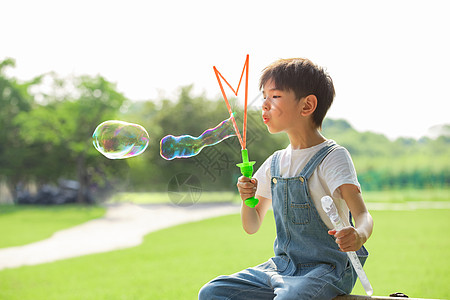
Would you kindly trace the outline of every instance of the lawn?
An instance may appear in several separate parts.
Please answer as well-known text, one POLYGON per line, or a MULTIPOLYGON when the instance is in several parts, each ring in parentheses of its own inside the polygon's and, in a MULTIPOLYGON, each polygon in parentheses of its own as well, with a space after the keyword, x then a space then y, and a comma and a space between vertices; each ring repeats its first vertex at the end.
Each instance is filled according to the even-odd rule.
MULTIPOLYGON (((384 191, 363 191, 363 197, 366 202, 375 202, 398 203, 424 201, 450 201, 450 188, 430 189, 403 189, 384 191)), ((137 193, 125 192, 113 195, 109 200, 109 202, 114 203, 129 202, 137 204, 154 203, 170 203, 171 201, 167 192, 137 193)), ((222 192, 203 192, 198 199, 199 202, 240 202, 240 198, 236 191, 226 191, 222 192)))
MULTIPOLYGON (((275 235, 273 219, 268 216, 258 234, 249 236, 240 228, 240 215, 231 215, 178 226, 152 233, 146 236, 143 244, 133 248, 101 254, 90 255, 42 265, 0 271, 0 299, 34 299, 96 299, 196 299, 198 290, 204 283, 218 275, 232 273, 264 261, 272 255, 272 246, 275 235)), ((365 268, 376 295, 387 295, 394 292, 403 292, 413 297, 450 299, 450 271, 450 239, 446 230, 450 224, 450 210, 387 211, 372 211, 375 222, 374 234, 366 245, 371 254, 365 268)), ((363 289, 358 282, 353 293, 364 294, 363 289)))
POLYGON ((23 245, 29 243, 41 240, 49 237, 55 232, 59 230, 72 227, 92 219, 98 218, 104 215, 105 211, 105 207, 95 206, 69 205, 57 206, 28 206, 0 205, 0 248, 23 245))
MULTIPOLYGON (((162 203, 172 203, 167 192, 153 192, 151 193, 118 193, 111 197, 108 202, 113 203, 118 203, 129 202, 137 204, 147 204, 151 203, 155 204, 162 203)), ((208 203, 215 202, 233 202, 238 203, 240 200, 239 194, 232 192, 204 192, 197 198, 198 202, 208 203)))

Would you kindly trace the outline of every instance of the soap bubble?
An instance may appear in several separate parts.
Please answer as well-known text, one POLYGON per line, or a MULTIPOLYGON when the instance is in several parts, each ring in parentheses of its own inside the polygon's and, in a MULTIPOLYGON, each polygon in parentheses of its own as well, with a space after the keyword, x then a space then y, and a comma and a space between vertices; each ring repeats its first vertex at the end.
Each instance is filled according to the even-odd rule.
POLYGON ((232 116, 228 119, 223 121, 214 128, 206 130, 198 137, 187 135, 178 136, 168 135, 163 138, 160 143, 160 154, 164 159, 169 160, 177 158, 188 158, 196 155, 205 147, 214 145, 229 137, 236 135, 232 121, 232 116))
POLYGON ((149 136, 145 128, 140 125, 116 120, 109 120, 98 125, 93 134, 93 144, 96 149, 105 156, 110 159, 122 159, 136 156, 144 152, 149 143, 149 136))

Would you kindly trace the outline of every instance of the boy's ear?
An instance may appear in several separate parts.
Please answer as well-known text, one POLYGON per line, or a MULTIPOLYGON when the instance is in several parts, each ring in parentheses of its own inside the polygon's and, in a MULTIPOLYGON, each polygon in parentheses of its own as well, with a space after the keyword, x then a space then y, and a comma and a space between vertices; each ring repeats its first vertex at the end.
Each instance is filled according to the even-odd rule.
POLYGON ((303 116, 307 116, 312 114, 315 110, 317 107, 317 98, 315 95, 311 94, 303 98, 303 106, 301 111, 301 115, 303 116))

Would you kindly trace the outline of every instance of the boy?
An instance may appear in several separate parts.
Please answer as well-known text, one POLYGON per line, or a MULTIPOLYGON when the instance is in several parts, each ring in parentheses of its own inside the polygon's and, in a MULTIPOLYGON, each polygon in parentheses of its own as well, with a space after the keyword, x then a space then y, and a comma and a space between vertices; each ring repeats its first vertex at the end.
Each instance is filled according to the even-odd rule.
POLYGON ((252 234, 257 232, 268 210, 272 205, 276 224, 277 235, 274 245, 275 256, 265 263, 229 276, 221 276, 208 283, 200 290, 199 299, 282 299, 331 299, 338 295, 351 293, 357 277, 346 255, 345 251, 356 251, 363 264, 368 254, 363 245, 371 235, 373 222, 362 198, 353 163, 347 150, 331 140, 327 140, 319 131, 326 113, 332 103, 335 93, 332 79, 324 70, 306 59, 297 58, 279 60, 264 69, 260 81, 260 87, 263 91, 262 118, 270 133, 286 132, 291 143, 286 149, 276 152, 266 160, 255 174, 255 178, 240 177, 237 184, 242 201, 254 195, 260 200, 255 209, 242 204, 241 215, 243 228, 247 233, 252 234), (332 197, 340 213, 342 220, 346 221, 346 227, 338 232, 334 231, 331 222, 321 207, 320 200, 325 194, 332 197), (355 221, 355 228, 350 222, 352 215, 355 221))

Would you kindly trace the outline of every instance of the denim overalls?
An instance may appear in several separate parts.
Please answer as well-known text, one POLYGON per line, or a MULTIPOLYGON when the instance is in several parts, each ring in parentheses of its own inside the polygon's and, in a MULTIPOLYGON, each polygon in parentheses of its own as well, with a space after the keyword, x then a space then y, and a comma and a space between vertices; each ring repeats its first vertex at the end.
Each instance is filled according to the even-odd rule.
MULTIPOLYGON (((355 283, 357 276, 348 259, 346 253, 340 251, 334 237, 328 234, 328 228, 320 217, 309 195, 307 182, 313 172, 326 156, 339 146, 333 144, 321 148, 310 160, 297 177, 285 178, 280 177, 279 151, 273 155, 271 167, 272 180, 271 181, 272 203, 276 225, 277 235, 274 245, 275 256, 265 263, 242 271, 229 276, 220 276, 210 282, 202 288, 199 294, 199 299, 250 299, 254 300, 265 299, 324 299, 331 299, 338 295, 350 293, 355 283)), ((368 254, 363 246, 357 253, 363 264, 368 254)))

